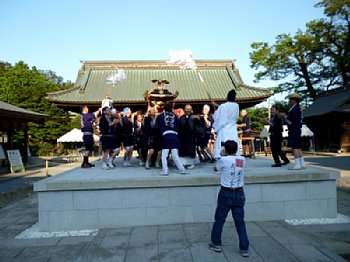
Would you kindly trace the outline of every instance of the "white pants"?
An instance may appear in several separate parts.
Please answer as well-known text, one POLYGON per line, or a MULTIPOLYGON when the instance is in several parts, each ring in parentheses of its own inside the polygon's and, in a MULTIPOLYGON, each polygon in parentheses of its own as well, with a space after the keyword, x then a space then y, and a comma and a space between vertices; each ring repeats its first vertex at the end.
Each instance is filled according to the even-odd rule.
MULTIPOLYGON (((180 160, 178 153, 178 149, 171 149, 171 152, 172 158, 175 163, 176 167, 180 170, 184 170, 184 167, 180 160)), ((169 153, 169 149, 162 149, 162 154, 161 158, 162 164, 163 172, 168 172, 168 167, 167 158, 169 153)))
POLYGON ((180 157, 179 156, 180 160, 184 166, 190 165, 194 165, 195 158, 187 157, 180 157))

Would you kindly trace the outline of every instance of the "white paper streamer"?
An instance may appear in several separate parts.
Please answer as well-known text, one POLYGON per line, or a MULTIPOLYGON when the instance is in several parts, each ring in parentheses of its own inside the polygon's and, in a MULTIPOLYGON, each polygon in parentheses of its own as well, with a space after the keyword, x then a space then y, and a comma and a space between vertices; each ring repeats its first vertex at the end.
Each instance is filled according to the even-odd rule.
POLYGON ((117 72, 116 73, 111 75, 106 78, 107 82, 107 84, 112 84, 113 86, 117 85, 122 81, 126 79, 126 75, 125 70, 116 68, 117 72))
POLYGON ((176 51, 172 50, 169 51, 169 58, 167 62, 166 60, 166 63, 171 64, 179 65, 180 69, 187 69, 196 70, 197 68, 197 66, 195 62, 192 57, 192 53, 191 50, 187 49, 183 49, 185 50, 180 50, 176 51))

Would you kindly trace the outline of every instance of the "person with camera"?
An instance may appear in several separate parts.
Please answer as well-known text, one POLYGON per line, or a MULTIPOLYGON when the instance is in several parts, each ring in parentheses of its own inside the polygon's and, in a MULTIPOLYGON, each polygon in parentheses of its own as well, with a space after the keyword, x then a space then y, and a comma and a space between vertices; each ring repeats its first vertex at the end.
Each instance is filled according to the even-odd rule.
POLYGON ((199 155, 203 158, 204 161, 209 161, 214 162, 214 157, 212 152, 210 148, 209 147, 209 141, 212 135, 212 128, 214 120, 213 117, 210 113, 210 109, 209 105, 204 105, 202 111, 202 115, 200 115, 200 122, 204 132, 202 136, 198 136, 197 139, 197 143, 199 155))
POLYGON ((215 252, 222 252, 222 231, 228 214, 231 210, 239 240, 239 244, 240 254, 244 257, 249 257, 249 241, 247 236, 246 227, 244 216, 245 194, 243 189, 244 185, 244 180, 245 158, 241 156, 237 156, 238 149, 238 145, 234 140, 229 140, 224 143, 224 148, 221 153, 222 157, 216 162, 216 168, 221 174, 221 187, 218 196, 217 205, 214 217, 215 221, 212 227, 211 236, 211 242, 208 247, 215 252))
MULTIPOLYGON (((248 114, 247 110, 243 109, 244 110, 241 110, 242 123, 238 124, 237 127, 242 129, 242 137, 251 137, 252 133, 251 132, 251 121, 249 117, 248 118, 248 114)), ((243 155, 246 156, 251 156, 253 152, 252 147, 252 143, 253 141, 246 140, 242 140, 243 151, 243 155)))
POLYGON ((260 120, 263 123, 270 126, 269 128, 270 140, 270 146, 272 154, 274 161, 274 165, 273 163, 272 167, 281 167, 282 165, 286 165, 290 162, 286 156, 285 152, 282 151, 282 139, 283 125, 281 117, 279 115, 279 111, 277 107, 278 106, 272 106, 271 109, 271 113, 272 117, 271 120, 264 118, 260 120), (283 163, 281 163, 281 160, 283 160, 283 163))

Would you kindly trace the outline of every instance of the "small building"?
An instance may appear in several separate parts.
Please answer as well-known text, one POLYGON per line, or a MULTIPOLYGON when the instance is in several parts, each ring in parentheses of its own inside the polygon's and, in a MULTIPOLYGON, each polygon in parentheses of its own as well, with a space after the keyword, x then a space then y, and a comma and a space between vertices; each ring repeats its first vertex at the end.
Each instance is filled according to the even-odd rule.
POLYGON ((4 150, 4 151, 12 149, 20 149, 22 154, 23 161, 26 162, 28 155, 28 122, 44 123, 45 119, 49 117, 48 115, 35 112, 20 108, 2 101, 0 101, 0 144, 4 150), (24 143, 21 148, 14 148, 13 136, 16 131, 24 131, 24 143))
POLYGON ((313 132, 315 136, 315 142, 316 150, 335 152, 350 152, 350 88, 344 88, 342 87, 325 92, 319 95, 315 100, 312 105, 307 108, 304 112, 304 121, 313 132))
POLYGON ((168 89, 173 92, 178 91, 179 94, 176 100, 176 107, 182 107, 188 103, 192 104, 195 111, 198 112, 204 104, 210 104, 211 97, 216 103, 225 102, 229 90, 234 89, 237 91, 237 100, 240 105, 241 109, 249 107, 264 101, 272 95, 272 90, 268 88, 259 88, 246 85, 241 78, 238 70, 233 62, 229 60, 197 60, 197 71, 189 70, 180 70, 178 66, 168 64, 163 61, 83 61, 73 88, 66 90, 48 94, 48 100, 60 107, 72 111, 79 112, 81 105, 86 104, 95 110, 101 106, 101 102, 108 94, 114 102, 114 106, 119 110, 126 106, 130 107, 134 111, 138 110, 145 111, 147 107, 147 103, 144 97, 145 90, 150 90, 155 86, 152 86, 151 80, 156 79, 167 79, 170 83, 168 89), (116 68, 125 70, 127 78, 123 81, 116 85, 108 84, 106 79, 116 72, 116 68), (200 80, 199 71, 204 81, 200 80))

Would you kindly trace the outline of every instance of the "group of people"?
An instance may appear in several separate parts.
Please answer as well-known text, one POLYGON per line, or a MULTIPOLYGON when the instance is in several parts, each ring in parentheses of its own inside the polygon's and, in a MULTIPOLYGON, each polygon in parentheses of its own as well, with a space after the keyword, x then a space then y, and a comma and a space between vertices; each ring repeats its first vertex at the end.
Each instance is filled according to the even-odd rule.
POLYGON ((284 165, 288 165, 290 162, 285 153, 282 149, 282 139, 283 125, 285 122, 288 126, 288 142, 287 146, 291 148, 293 155, 295 159, 295 165, 288 168, 291 170, 298 170, 306 168, 302 153, 301 134, 302 127, 303 121, 303 117, 302 110, 299 103, 302 98, 296 93, 294 93, 289 96, 289 113, 281 112, 277 105, 271 106, 271 119, 261 119, 261 123, 262 122, 270 126, 269 130, 270 136, 270 146, 272 154, 274 161, 273 167, 280 167, 284 165))
POLYGON ((87 105, 82 108, 82 129, 84 136, 84 143, 87 151, 82 166, 84 168, 89 168, 94 166, 88 161, 88 151, 91 151, 94 143, 92 136, 93 132, 97 130, 100 135, 100 143, 102 151, 102 169, 106 170, 115 167, 114 160, 121 150, 121 145, 125 149, 123 165, 126 167, 131 166, 130 159, 131 159, 133 150, 137 150, 140 163, 148 170, 151 166, 160 167, 160 161, 163 168, 161 175, 168 175, 168 171, 167 164, 169 159, 169 155, 182 174, 186 168, 191 170, 194 166, 194 162, 197 155, 203 161, 209 161, 214 162, 214 158, 209 141, 213 141, 213 125, 214 121, 210 111, 210 107, 205 104, 201 115, 194 115, 190 104, 186 105, 183 111, 173 109, 173 105, 170 103, 165 105, 164 112, 157 116, 155 108, 149 108, 146 115, 138 112, 134 113, 127 106, 121 113, 117 111, 104 102, 104 107, 93 113, 89 113, 87 105))
MULTIPOLYGON (((125 148, 123 166, 127 167, 132 166, 130 160, 135 149, 138 153, 141 165, 148 169, 152 166, 163 167, 161 175, 168 175, 168 160, 172 160, 182 174, 188 169, 194 168, 195 160, 214 162, 221 157, 220 153, 224 142, 230 140, 238 141, 238 128, 242 129, 243 137, 251 137, 251 122, 245 109, 241 111, 242 123, 237 125, 239 114, 239 105, 235 102, 236 92, 232 89, 227 96, 227 102, 220 105, 215 112, 214 115, 210 114, 210 105, 204 105, 200 115, 193 114, 192 106, 188 104, 181 110, 173 110, 173 103, 166 104, 162 113, 158 115, 155 108, 150 107, 145 115, 139 112, 132 113, 130 108, 126 107, 119 113, 112 107, 112 103, 105 99, 100 109, 90 114, 87 106, 83 107, 81 120, 84 144, 86 148, 82 168, 89 168, 95 166, 88 161, 88 156, 94 146, 93 134, 97 129, 100 136, 100 145, 102 153, 102 169, 107 170, 115 167, 114 159, 121 153, 121 147, 125 148)), ((290 162, 281 148, 282 144, 282 123, 287 123, 289 127, 288 145, 292 148, 296 163, 291 169, 301 169, 305 167, 301 149, 301 136, 302 114, 299 104, 300 98, 297 94, 293 94, 289 97, 290 105, 290 110, 288 114, 280 112, 277 106, 271 106, 272 119, 260 119, 264 123, 270 126, 270 145, 274 161, 273 167, 278 167, 289 164, 290 162)), ((249 155, 251 151, 251 141, 242 141, 243 155, 249 155)))
MULTIPOLYGON (((168 175, 168 161, 170 156, 181 174, 185 173, 185 168, 193 168, 193 160, 197 154, 208 160, 216 162, 215 168, 221 175, 221 182, 211 235, 210 249, 217 252, 222 252, 221 236, 224 224, 228 214, 231 210, 239 238, 239 244, 240 252, 243 257, 249 256, 249 241, 247 236, 244 215, 245 194, 243 189, 244 183, 245 158, 241 156, 238 147, 238 129, 239 105, 235 102, 236 96, 235 90, 231 90, 227 96, 227 102, 220 105, 212 117, 209 113, 211 108, 205 104, 201 116, 193 115, 191 105, 186 105, 182 114, 176 114, 172 103, 165 104, 163 112, 157 116, 154 108, 149 108, 146 116, 139 114, 133 114, 129 108, 124 108, 123 112, 118 113, 108 105, 94 113, 89 113, 88 108, 84 106, 82 117, 82 130, 84 134, 84 141, 87 151, 91 151, 94 142, 92 137, 93 131, 93 124, 100 113, 103 113, 98 123, 101 134, 101 141, 103 153, 103 169, 108 169, 114 166, 113 160, 120 152, 121 144, 125 149, 124 166, 130 166, 130 160, 134 147, 138 150, 141 162, 149 169, 153 158, 156 167, 161 157, 162 168, 161 175, 168 175), (215 136, 214 152, 212 153, 207 144, 215 136), (186 161, 180 160, 182 156, 186 161)), ((282 123, 287 122, 289 129, 288 145, 292 148, 296 164, 289 169, 297 170, 305 167, 301 149, 301 130, 303 118, 299 103, 301 97, 297 94, 292 94, 289 98, 290 108, 288 114, 279 111, 276 106, 271 107, 272 119, 260 119, 264 123, 270 125, 271 149, 275 163, 272 167, 278 167, 288 164, 289 160, 281 149, 282 139, 282 123)), ((243 120, 241 126, 247 135, 250 131, 250 121, 243 110, 242 114, 243 120)), ((88 154, 84 155, 83 167, 92 167, 88 160, 88 154)))

